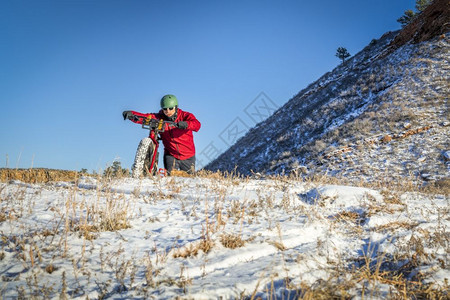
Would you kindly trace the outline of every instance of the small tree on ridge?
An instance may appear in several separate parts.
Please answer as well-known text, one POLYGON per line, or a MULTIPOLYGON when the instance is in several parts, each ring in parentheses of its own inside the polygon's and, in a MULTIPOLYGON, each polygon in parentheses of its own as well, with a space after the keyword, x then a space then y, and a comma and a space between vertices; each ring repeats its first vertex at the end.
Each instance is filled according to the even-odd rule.
POLYGON ((406 10, 404 13, 404 15, 398 19, 397 20, 402 26, 403 27, 404 27, 410 23, 415 18, 416 14, 411 10, 406 10))
POLYGON ((347 58, 351 56, 347 49, 343 47, 339 47, 336 52, 335 56, 342 60, 342 63, 344 63, 346 58, 347 58))

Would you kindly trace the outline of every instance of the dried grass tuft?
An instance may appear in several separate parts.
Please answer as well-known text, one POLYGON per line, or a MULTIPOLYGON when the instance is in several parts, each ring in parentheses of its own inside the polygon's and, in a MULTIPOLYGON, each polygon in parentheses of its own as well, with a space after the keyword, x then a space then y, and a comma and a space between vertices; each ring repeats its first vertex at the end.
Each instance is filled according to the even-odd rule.
POLYGON ((242 238, 241 236, 233 234, 226 234, 226 233, 222 235, 220 240, 223 246, 227 248, 234 249, 239 248, 244 246, 246 242, 242 238))

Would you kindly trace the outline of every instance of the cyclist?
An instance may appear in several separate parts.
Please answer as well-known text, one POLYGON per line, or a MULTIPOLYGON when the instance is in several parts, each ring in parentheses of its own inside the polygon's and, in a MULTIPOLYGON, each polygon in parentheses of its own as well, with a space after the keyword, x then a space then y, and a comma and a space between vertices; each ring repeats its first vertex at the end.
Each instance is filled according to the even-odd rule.
POLYGON ((128 119, 141 125, 144 119, 141 117, 148 118, 161 119, 174 122, 174 126, 167 126, 165 131, 159 133, 164 146, 164 166, 170 176, 171 170, 178 169, 193 174, 195 170, 195 148, 193 136, 193 131, 197 132, 200 128, 201 124, 192 113, 181 110, 178 106, 178 99, 173 95, 168 94, 162 97, 160 102, 161 110, 157 113, 142 113, 134 111, 123 111, 124 120, 128 119))

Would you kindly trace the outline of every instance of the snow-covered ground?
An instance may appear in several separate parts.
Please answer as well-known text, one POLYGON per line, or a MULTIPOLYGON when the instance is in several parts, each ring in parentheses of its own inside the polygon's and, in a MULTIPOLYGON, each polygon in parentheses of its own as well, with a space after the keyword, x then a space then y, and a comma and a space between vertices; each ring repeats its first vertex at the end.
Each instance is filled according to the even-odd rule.
POLYGON ((400 193, 389 189, 375 190, 359 187, 314 184, 286 179, 240 179, 217 177, 171 177, 138 180, 128 178, 109 181, 85 177, 76 183, 27 184, 17 181, 0 184, 1 213, 0 218, 1 247, 0 254, 1 296, 6 299, 35 297, 50 298, 172 299, 176 297, 198 299, 234 299, 258 297, 276 299, 292 299, 313 294, 362 298, 382 298, 433 292, 448 297, 450 274, 450 200, 448 196, 420 194, 416 192, 400 193))

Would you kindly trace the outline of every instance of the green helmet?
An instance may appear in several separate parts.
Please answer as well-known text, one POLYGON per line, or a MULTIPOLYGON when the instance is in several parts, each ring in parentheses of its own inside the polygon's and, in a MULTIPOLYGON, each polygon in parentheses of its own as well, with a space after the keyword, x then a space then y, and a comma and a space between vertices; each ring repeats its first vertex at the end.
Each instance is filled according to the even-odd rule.
POLYGON ((177 98, 173 95, 168 94, 168 95, 163 96, 160 102, 161 108, 165 108, 174 107, 178 106, 178 102, 177 98))

